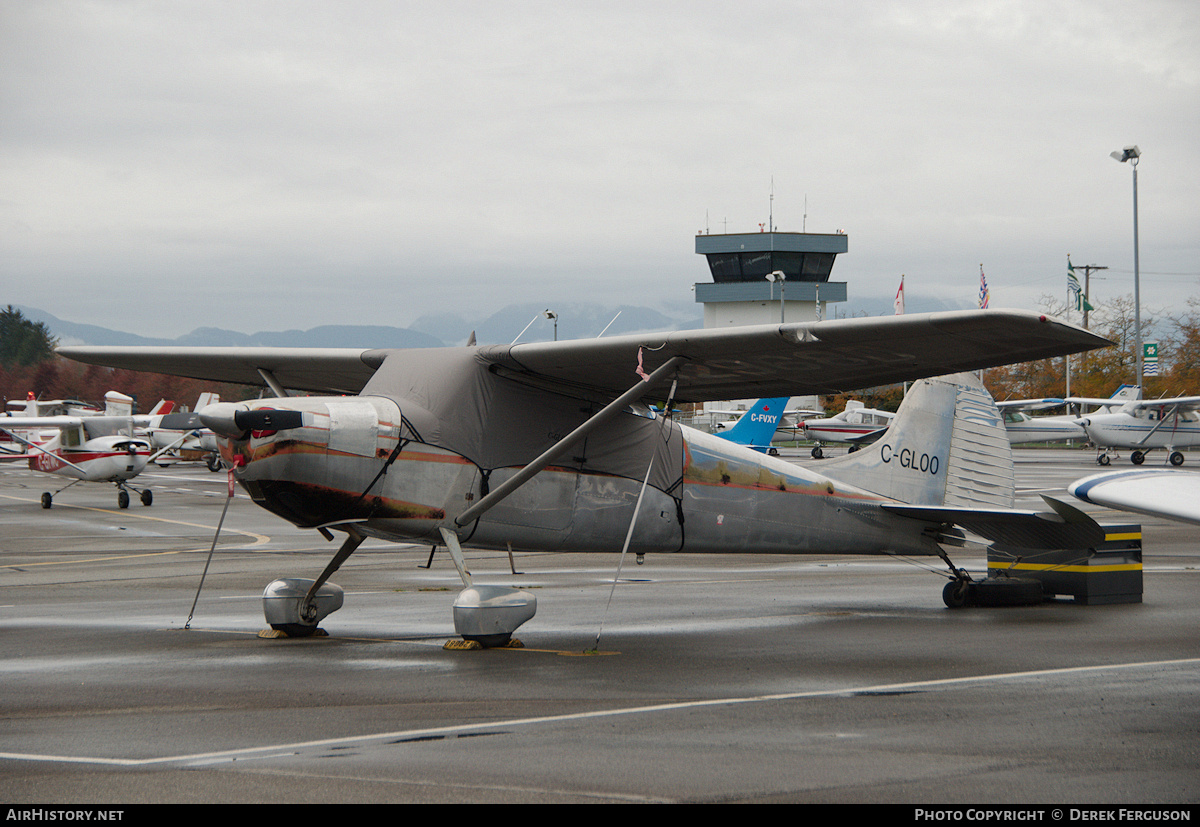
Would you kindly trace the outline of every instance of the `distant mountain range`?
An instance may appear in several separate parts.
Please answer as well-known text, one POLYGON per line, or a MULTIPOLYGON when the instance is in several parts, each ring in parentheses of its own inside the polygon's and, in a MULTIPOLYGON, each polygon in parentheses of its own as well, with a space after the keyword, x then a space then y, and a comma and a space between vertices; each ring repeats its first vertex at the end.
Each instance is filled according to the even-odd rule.
MULTIPOLYGON (((326 325, 306 330, 265 331, 249 334, 213 327, 202 327, 173 339, 147 337, 94 325, 66 321, 38 308, 16 306, 29 320, 45 324, 60 343, 111 346, 203 346, 423 348, 465 344, 473 331, 479 344, 509 343, 520 336, 520 341, 549 341, 555 336, 554 321, 546 317, 542 305, 509 305, 483 320, 471 321, 452 314, 426 315, 407 327, 360 325, 326 325)), ((558 311, 557 336, 562 339, 595 337, 608 326, 605 335, 703 327, 702 318, 672 317, 649 308, 628 306, 615 308, 586 304, 562 305, 558 311)))
MULTIPOLYGON (((60 343, 114 346, 221 346, 426 348, 466 344, 473 331, 479 344, 507 344, 518 338, 522 342, 549 341, 555 336, 564 340, 634 333, 703 328, 702 310, 691 304, 661 311, 639 306, 607 307, 595 304, 581 303, 556 306, 557 330, 541 304, 510 304, 482 320, 469 320, 452 313, 432 314, 420 317, 408 327, 360 325, 325 325, 306 330, 265 331, 249 334, 212 327, 201 327, 173 339, 147 337, 94 325, 65 321, 37 308, 17 306, 29 320, 45 323, 60 343)), ((868 298, 829 307, 827 312, 841 317, 892 314, 891 298, 868 298)), ((926 312, 962 309, 936 300, 909 303, 908 312, 926 312)))

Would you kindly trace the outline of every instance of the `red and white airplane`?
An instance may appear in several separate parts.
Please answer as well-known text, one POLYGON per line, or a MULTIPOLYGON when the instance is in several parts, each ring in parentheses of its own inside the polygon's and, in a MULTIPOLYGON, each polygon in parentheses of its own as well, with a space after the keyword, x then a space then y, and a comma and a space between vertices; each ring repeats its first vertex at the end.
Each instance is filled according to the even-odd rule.
POLYGON ((830 418, 804 420, 801 424, 808 437, 817 442, 811 452, 813 458, 820 459, 824 456, 821 443, 828 442, 851 443, 851 453, 863 445, 873 442, 883 435, 896 415, 892 412, 868 408, 860 401, 850 399, 846 404, 846 409, 830 418))
POLYGON ((134 428, 148 426, 152 415, 135 416, 130 413, 112 414, 113 409, 121 410, 130 397, 108 395, 109 406, 105 413, 96 415, 16 416, 0 418, 0 433, 25 449, 20 453, 6 451, 0 454, 2 461, 27 461, 32 470, 66 477, 72 481, 53 492, 44 492, 41 497, 42 507, 48 509, 58 493, 80 482, 111 482, 118 488, 118 507, 127 508, 130 500, 127 488, 138 493, 144 506, 151 506, 153 495, 149 488, 138 489, 129 484, 152 460, 175 445, 153 454, 150 439, 135 434, 134 428))

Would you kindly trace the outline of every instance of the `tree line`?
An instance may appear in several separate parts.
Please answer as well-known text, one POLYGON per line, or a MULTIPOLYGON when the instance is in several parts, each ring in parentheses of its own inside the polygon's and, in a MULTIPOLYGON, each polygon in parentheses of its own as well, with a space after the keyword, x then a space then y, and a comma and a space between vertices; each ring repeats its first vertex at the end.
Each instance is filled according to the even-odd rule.
POLYGON ((64 359, 54 353, 58 343, 44 323, 31 321, 10 304, 0 314, 0 388, 6 408, 8 400, 25 400, 30 393, 41 399, 75 399, 102 404, 106 393, 113 389, 137 399, 137 412, 147 413, 161 398, 193 407, 201 392, 214 392, 230 402, 258 396, 258 388, 254 387, 88 365, 64 359))
MULTIPOLYGON (((0 311, 0 388, 5 400, 25 399, 29 392, 40 398, 71 398, 99 402, 110 389, 135 397, 143 413, 163 398, 191 406, 202 391, 215 392, 228 401, 257 397, 257 387, 84 365, 54 355, 57 342, 44 323, 33 322, 11 305, 0 311)), ((1107 398, 1123 383, 1134 383, 1137 363, 1134 304, 1131 295, 1100 304, 1090 315, 1088 329, 1114 342, 1113 346, 1070 357, 1070 395, 1107 398)), ((1144 394, 1147 398, 1200 394, 1200 299, 1193 297, 1173 309, 1142 316, 1143 341, 1159 341, 1159 375, 1144 378, 1144 394)), ((997 400, 1066 396, 1068 361, 1061 357, 983 370, 983 383, 997 400)), ((902 388, 895 386, 821 398, 826 410, 841 411, 847 398, 861 399, 870 407, 895 411, 904 397, 902 388)), ((1043 296, 1040 310, 1060 318, 1068 318, 1066 304, 1043 296)))

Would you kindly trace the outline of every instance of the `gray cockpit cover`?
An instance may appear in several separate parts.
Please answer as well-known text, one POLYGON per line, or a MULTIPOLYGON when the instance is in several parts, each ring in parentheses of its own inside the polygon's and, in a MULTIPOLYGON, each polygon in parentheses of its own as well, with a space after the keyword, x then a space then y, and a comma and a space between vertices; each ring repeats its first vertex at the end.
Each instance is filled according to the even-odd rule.
MULTIPOLYGON (((363 394, 391 397, 401 408, 409 438, 460 454, 486 470, 528 464, 601 409, 601 404, 555 393, 496 375, 472 349, 452 349, 420 351, 391 352, 364 388, 363 394)), ((684 456, 682 433, 676 423, 660 417, 652 419, 625 411, 567 449, 552 465, 640 479, 645 475, 648 456, 655 455, 650 484, 667 492, 677 485, 682 475, 684 456)), ((630 370, 631 387, 639 380, 630 370)))

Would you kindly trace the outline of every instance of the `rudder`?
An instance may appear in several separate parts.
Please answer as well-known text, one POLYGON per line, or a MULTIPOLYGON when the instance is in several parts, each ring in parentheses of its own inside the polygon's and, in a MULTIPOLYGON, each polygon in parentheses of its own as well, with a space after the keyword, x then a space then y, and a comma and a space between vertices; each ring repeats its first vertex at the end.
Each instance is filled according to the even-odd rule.
POLYGON ((924 379, 912 385, 886 433, 872 445, 857 452, 820 463, 820 472, 834 479, 909 504, 974 508, 1012 508, 1016 496, 1010 443, 999 410, 979 379, 970 373, 924 379))

